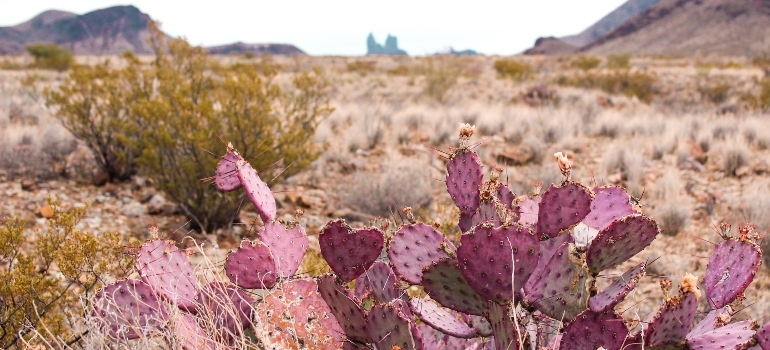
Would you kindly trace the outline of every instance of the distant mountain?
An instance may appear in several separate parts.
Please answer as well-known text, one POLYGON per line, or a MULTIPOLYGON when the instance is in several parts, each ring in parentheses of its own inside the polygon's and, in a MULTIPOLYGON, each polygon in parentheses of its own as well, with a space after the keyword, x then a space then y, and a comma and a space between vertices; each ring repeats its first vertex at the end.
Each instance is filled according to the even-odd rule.
POLYGON ((770 0, 664 0, 654 6, 644 11, 595 41, 582 48, 583 52, 600 55, 622 53, 660 55, 679 55, 716 53, 726 55, 736 55, 755 56, 770 53, 770 0))
POLYGON ((0 27, 0 54, 22 54, 26 45, 37 42, 52 42, 69 48, 77 54, 119 54, 127 50, 137 53, 150 53, 151 51, 146 41, 148 37, 147 24, 150 20, 150 16, 141 12, 138 8, 131 6, 117 6, 91 12, 83 15, 79 15, 61 11, 47 11, 24 23, 11 27, 0 27))
POLYGON ((561 55, 575 53, 579 48, 579 47, 568 43, 558 38, 552 37, 541 37, 536 40, 534 47, 522 52, 526 55, 561 55))
POLYGON ((206 48, 207 51, 212 54, 236 54, 251 53, 259 55, 263 54, 280 55, 305 55, 305 53, 294 45, 286 44, 248 44, 240 42, 226 45, 216 46, 206 48))
POLYGON ((582 47, 603 36, 624 23, 636 15, 648 9, 654 5, 660 2, 660 0, 628 0, 603 18, 580 33, 575 35, 558 38, 561 40, 577 47, 582 47))
POLYGON ((367 38, 367 55, 407 55, 407 52, 403 50, 398 47, 398 42, 396 37, 389 34, 386 39, 384 45, 379 44, 374 38, 373 34, 371 32, 367 38))
MULTIPOLYGON (((129 51, 138 54, 152 54, 152 49, 148 43, 149 33, 147 26, 152 17, 133 6, 116 6, 91 12, 82 15, 61 11, 52 10, 44 12, 24 23, 9 27, 0 27, 0 55, 5 54, 17 55, 24 54, 26 45, 39 42, 51 42, 69 48, 77 55, 114 55, 129 51)), ((305 54, 300 49, 288 44, 248 44, 238 43, 214 47, 207 49, 212 53, 252 52, 256 54, 268 53, 278 55, 288 55, 305 54)))

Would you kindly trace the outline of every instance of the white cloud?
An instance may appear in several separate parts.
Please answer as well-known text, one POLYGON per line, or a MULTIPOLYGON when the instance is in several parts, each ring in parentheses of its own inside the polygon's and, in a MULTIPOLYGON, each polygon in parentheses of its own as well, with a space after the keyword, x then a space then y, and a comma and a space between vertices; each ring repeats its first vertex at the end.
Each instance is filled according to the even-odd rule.
MULTIPOLYGON (((137 0, 130 3, 155 19, 162 21, 164 30, 172 35, 184 35, 194 44, 214 45, 240 41, 253 43, 268 42, 291 43, 313 55, 360 55, 365 53, 365 38, 371 31, 381 43, 389 32, 398 37, 400 47, 414 55, 430 54, 451 46, 457 49, 472 49, 488 54, 508 55, 518 53, 531 46, 537 37, 570 35, 579 32, 622 4, 625 0, 597 0, 585 1, 563 0, 516 0, 502 1, 480 0, 475 2, 394 0, 386 2, 375 2, 347 0, 296 0, 264 1, 229 0, 207 1, 175 1, 137 0)), ((96 9, 125 4, 106 0, 69 0, 65 2, 50 0, 21 1, 0 0, 0 26, 14 25, 25 21, 45 10, 58 9, 82 14, 96 9)))

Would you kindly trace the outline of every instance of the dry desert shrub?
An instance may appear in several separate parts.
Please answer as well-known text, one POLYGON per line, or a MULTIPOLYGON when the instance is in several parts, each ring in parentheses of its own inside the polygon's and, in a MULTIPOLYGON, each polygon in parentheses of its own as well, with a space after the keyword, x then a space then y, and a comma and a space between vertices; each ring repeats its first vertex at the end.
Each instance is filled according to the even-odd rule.
POLYGON ((689 206, 682 203, 689 203, 689 198, 682 192, 684 188, 679 171, 673 168, 669 168, 665 172, 663 176, 657 180, 653 189, 654 203, 653 215, 659 222, 663 233, 669 235, 674 236, 681 232, 687 224, 690 217, 690 211, 689 206))
POLYGON ((732 137, 714 146, 714 151, 718 153, 718 154, 721 159, 720 163, 722 172, 723 170, 727 176, 737 176, 736 171, 741 167, 747 164, 751 153, 743 139, 736 137, 732 137))
POLYGON ((635 197, 640 197, 644 190, 645 162, 644 157, 640 149, 622 145, 612 145, 604 157, 602 164, 604 175, 609 176, 615 174, 621 174, 621 178, 625 183, 629 193, 635 197))
POLYGON ((340 198, 345 206, 353 210, 376 216, 387 217, 400 208, 407 206, 417 209, 426 207, 431 202, 433 195, 433 181, 429 178, 425 168, 414 162, 404 160, 388 165, 382 166, 380 172, 371 173, 367 172, 360 172, 355 174, 339 188, 340 198))
POLYGON ((509 79, 516 81, 523 81, 530 77, 533 73, 533 68, 529 63, 511 59, 499 59, 494 62, 493 66, 495 70, 500 78, 509 79))

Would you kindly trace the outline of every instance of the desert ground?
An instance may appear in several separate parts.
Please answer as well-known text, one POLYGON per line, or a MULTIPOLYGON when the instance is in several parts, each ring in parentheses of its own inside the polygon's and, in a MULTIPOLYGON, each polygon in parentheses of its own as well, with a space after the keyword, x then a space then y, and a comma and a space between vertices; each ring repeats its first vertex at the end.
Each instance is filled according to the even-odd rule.
MULTIPOLYGON (((663 299, 657 282, 662 276, 678 282, 684 270, 702 278, 713 243, 719 243, 718 225, 725 221, 736 226, 752 221, 762 233, 770 230, 770 131, 767 112, 749 102, 748 96, 758 96, 767 72, 747 58, 707 57, 631 57, 628 67, 614 68, 604 56, 596 67, 581 67, 582 57, 380 57, 271 57, 281 68, 278 81, 310 67, 321 67, 331 84, 331 103, 336 111, 321 123, 314 137, 327 148, 311 166, 282 183, 271 183, 282 215, 290 217, 297 207, 306 210, 302 222, 312 240, 327 221, 340 216, 357 227, 379 217, 395 217, 402 206, 417 207, 420 218, 445 224, 455 236, 459 232, 453 226, 458 214, 444 188, 445 154, 458 144, 458 123, 469 123, 477 126, 473 140, 487 172, 492 165, 503 168, 503 178, 518 195, 532 194, 539 182, 546 187, 562 178, 552 154, 564 151, 574 164, 573 178, 592 185, 623 184, 641 202, 643 211, 659 221, 663 233, 628 265, 655 259, 641 285, 624 302, 627 317, 648 319, 663 299), (620 72, 650 76, 649 95, 632 95, 618 86, 603 90, 579 83, 589 75, 611 75, 620 72), (501 76, 494 63, 503 59, 526 63, 532 70, 518 79, 501 76)), ((156 225, 177 238, 189 234, 202 244, 214 266, 238 241, 253 234, 252 223, 258 215, 245 203, 238 225, 212 233, 188 232, 185 219, 147 178, 139 176, 125 183, 102 183, 88 150, 63 127, 38 93, 22 84, 31 73, 54 88, 67 74, 37 70, 0 70, 0 216, 18 216, 27 220, 29 238, 48 226, 43 209, 49 196, 69 207, 88 206, 88 214, 78 228, 96 232, 114 232, 147 239, 147 225, 156 225)), ((746 309, 736 316, 758 318, 762 324, 770 319, 770 271, 765 263, 746 295, 746 309)), ((600 279, 600 285, 628 266, 621 266, 600 279)), ((259 58, 225 57, 222 63, 259 58)), ((98 57, 78 57, 79 62, 94 62, 98 57)), ((306 265, 306 273, 318 273, 306 265)))

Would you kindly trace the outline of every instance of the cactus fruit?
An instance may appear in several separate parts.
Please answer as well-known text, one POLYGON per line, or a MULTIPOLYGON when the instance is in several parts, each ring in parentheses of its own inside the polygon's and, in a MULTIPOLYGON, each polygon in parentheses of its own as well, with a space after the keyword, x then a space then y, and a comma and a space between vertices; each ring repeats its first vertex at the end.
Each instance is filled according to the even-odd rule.
POLYGON ((388 257, 393 267, 393 269, 401 278, 410 283, 415 284, 419 284, 422 278, 423 268, 438 260, 450 257, 446 250, 454 251, 454 248, 445 236, 433 227, 422 223, 404 225, 392 236, 389 242, 388 257))
POLYGON ((168 301, 183 310, 190 311, 195 309, 197 289, 197 283, 193 267, 186 253, 177 249, 173 242, 161 240, 150 240, 141 246, 136 257, 136 267, 143 280, 168 301))
POLYGON ((544 239, 552 238, 569 229, 581 221, 591 210, 591 203, 593 199, 593 193, 587 188, 579 183, 569 181, 557 187, 552 184, 543 194, 539 203, 537 227, 536 234, 544 239))
POLYGON ((398 290, 396 286, 397 278, 390 266, 386 263, 381 261, 377 261, 363 274, 356 279, 355 286, 355 296, 360 299, 370 291, 377 301, 383 303, 387 303, 395 299, 404 297, 404 293, 398 290))
POLYGON ((729 323, 732 319, 732 308, 728 305, 721 308, 710 311, 699 323, 695 325, 691 331, 687 334, 686 338, 688 340, 721 327, 729 323))
POLYGON ((652 320, 648 323, 644 337, 646 345, 653 347, 662 345, 673 344, 678 344, 685 340, 696 314, 698 304, 697 300, 701 294, 696 288, 697 280, 694 276, 687 274, 680 285, 680 292, 678 296, 668 298, 652 320))
POLYGON ((263 229, 259 232, 258 236, 261 242, 265 244, 269 249, 275 262, 277 277, 282 278, 288 278, 293 276, 299 268, 307 249, 309 242, 304 229, 298 224, 288 228, 276 221, 267 223, 263 229))
POLYGON ((245 160, 232 148, 232 144, 228 144, 228 151, 221 159, 217 166, 215 176, 215 183, 218 189, 225 192, 233 191, 239 189, 242 185, 240 180, 237 175, 236 162, 245 160))
POLYGON ((152 287, 143 281, 132 279, 125 279, 103 287, 97 294, 93 302, 93 314, 100 325, 109 335, 116 338, 135 339, 147 334, 161 327, 168 317, 166 309, 158 299, 152 287))
POLYGON ((587 301, 594 286, 589 282, 590 275, 581 264, 574 263, 570 256, 570 245, 566 243, 556 250, 551 259, 544 267, 541 273, 532 275, 532 280, 527 283, 524 288, 526 304, 534 307, 539 311, 549 317, 559 320, 571 320, 588 307, 587 301))
POLYGON ((540 244, 538 239, 532 234, 528 228, 516 224, 495 228, 486 224, 475 227, 471 232, 462 235, 457 253, 461 271, 470 286, 484 298, 501 303, 512 301, 514 291, 520 290, 528 279, 537 265, 540 253, 540 244))
POLYGON ((480 192, 479 187, 482 183, 482 167, 475 152, 461 148, 452 154, 447 165, 447 170, 446 181, 447 191, 462 213, 471 214, 478 208, 480 201, 480 192))
POLYGON ((466 314, 477 315, 483 315, 487 308, 486 299, 477 293, 473 288, 469 286, 461 271, 457 260, 447 258, 434 262, 423 270, 422 285, 425 292, 434 300, 438 302, 443 306, 466 314))
POLYGON ((628 339, 628 330, 624 323, 622 318, 618 317, 613 311, 609 311, 597 313, 590 310, 586 310, 578 315, 565 327, 563 336, 561 338, 560 343, 561 349, 588 350, 595 350, 600 348, 609 349, 622 349, 624 344, 627 344, 628 339))
POLYGON ((656 237, 660 231, 655 221, 641 214, 633 214, 616 220, 600 231, 590 244, 586 253, 586 262, 591 272, 597 273, 619 264, 629 259, 647 247, 656 237))
POLYGON ((253 241, 243 240, 238 249, 229 253, 225 263, 225 268, 226 274, 230 281, 243 288, 250 289, 263 289, 272 288, 276 283, 278 276, 276 265, 270 250, 266 245, 259 241, 253 241))
POLYGON ((300 279, 281 283, 279 287, 267 294, 262 301, 255 306, 256 318, 260 322, 256 322, 253 327, 258 338, 265 344, 267 349, 299 349, 301 343, 305 348, 316 349, 337 349, 342 346, 344 339, 344 332, 326 303, 318 291, 317 283, 313 280, 300 279))
POLYGON ((360 307, 350 291, 347 288, 336 283, 334 276, 328 274, 318 277, 318 291, 329 307, 348 338, 361 343, 371 343, 372 339, 369 333, 364 312, 360 307))
POLYGON ((634 289, 642 276, 644 276, 647 264, 645 263, 640 263, 627 271, 615 280, 611 285, 607 287, 600 293, 590 298, 588 303, 590 310, 596 313, 601 313, 610 310, 624 299, 630 291, 634 289))
POLYGON ((703 334, 692 339, 688 339, 687 344, 691 350, 701 350, 744 349, 756 342, 754 338, 756 325, 753 321, 743 321, 724 326, 703 334))
POLYGON ((761 263, 761 251, 757 245, 752 242, 735 239, 728 239, 717 245, 710 257, 704 279, 706 297, 712 308, 717 309, 731 303, 743 293, 752 281, 761 263))
POLYGON ((228 283, 220 282, 211 282, 202 288, 199 292, 198 300, 200 304, 199 309, 204 310, 209 314, 204 316, 208 319, 213 320, 219 331, 214 335, 219 339, 228 343, 232 343, 235 339, 241 335, 245 327, 251 324, 252 309, 251 305, 254 303, 254 299, 245 292, 228 283))
POLYGON ((384 234, 376 228, 360 229, 354 229, 347 225, 344 220, 335 220, 326 224, 319 236, 319 243, 322 255, 331 268, 339 278, 346 282, 350 282, 363 273, 372 265, 379 256, 384 246, 384 234))
POLYGON ((413 298, 409 301, 412 312, 418 316, 422 321, 443 333, 448 334, 454 337, 463 338, 471 338, 477 336, 476 331, 464 322, 454 317, 447 311, 429 300, 420 298, 413 298))
POLYGON ((418 332, 413 324, 408 317, 400 312, 399 309, 391 304, 380 304, 371 309, 367 317, 368 327, 377 349, 384 349, 419 350, 418 343, 420 341, 415 339, 415 335, 419 336, 418 332))
POLYGON ((265 223, 275 220, 277 212, 275 198, 266 183, 261 180, 256 171, 252 168, 250 164, 242 160, 236 161, 237 176, 243 186, 246 194, 254 206, 260 216, 265 223))
POLYGON ((582 222, 593 229, 601 230, 617 219, 629 215, 640 212, 631 204, 631 196, 621 187, 609 186, 607 187, 596 187, 592 190, 595 194, 595 198, 591 204, 591 211, 582 222))
POLYGON ((526 335, 525 330, 520 327, 510 318, 510 304, 501 305, 497 303, 489 301, 487 317, 491 325, 494 337, 495 349, 506 350, 515 350, 520 349, 524 342, 526 335))

